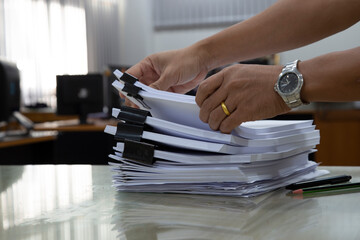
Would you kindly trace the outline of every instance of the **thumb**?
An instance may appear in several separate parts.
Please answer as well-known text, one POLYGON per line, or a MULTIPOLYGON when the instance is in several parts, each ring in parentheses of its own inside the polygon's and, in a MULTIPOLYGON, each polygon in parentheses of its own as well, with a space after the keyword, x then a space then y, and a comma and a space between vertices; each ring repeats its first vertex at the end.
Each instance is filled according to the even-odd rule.
POLYGON ((163 74, 158 80, 151 84, 150 83, 150 87, 154 88, 154 89, 166 91, 167 90, 171 87, 172 87, 173 83, 170 81, 168 81, 172 78, 170 78, 165 74, 163 74))

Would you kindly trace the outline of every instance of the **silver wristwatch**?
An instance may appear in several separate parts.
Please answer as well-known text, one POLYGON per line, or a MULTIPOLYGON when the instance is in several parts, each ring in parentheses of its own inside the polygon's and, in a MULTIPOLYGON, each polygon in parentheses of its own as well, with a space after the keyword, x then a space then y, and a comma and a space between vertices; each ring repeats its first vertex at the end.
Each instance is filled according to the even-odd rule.
POLYGON ((295 108, 305 104, 301 99, 300 96, 301 89, 303 85, 303 78, 302 74, 298 71, 297 66, 299 60, 296 60, 287 64, 286 64, 282 70, 274 87, 275 91, 280 95, 287 105, 291 108, 295 108))

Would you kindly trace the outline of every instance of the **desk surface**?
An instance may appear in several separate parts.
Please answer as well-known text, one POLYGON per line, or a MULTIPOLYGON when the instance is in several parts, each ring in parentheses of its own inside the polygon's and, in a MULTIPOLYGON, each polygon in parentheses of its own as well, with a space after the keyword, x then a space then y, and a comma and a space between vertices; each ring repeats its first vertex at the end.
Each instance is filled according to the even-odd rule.
POLYGON ((117 121, 114 119, 104 120, 100 120, 90 119, 89 122, 91 124, 79 124, 79 122, 76 118, 71 120, 66 120, 50 122, 40 123, 35 124, 34 129, 36 131, 67 131, 78 132, 85 131, 89 132, 94 131, 100 132, 104 131, 106 125, 116 125, 117 121))
MULTIPOLYGON (((73 165, 30 165, 28 166, 0 166, 0 239, 123 239, 131 240, 190 239, 296 239, 348 239, 360 239, 360 192, 337 195, 329 195, 303 199, 295 199, 287 195, 284 189, 253 199, 190 195, 138 193, 117 193, 111 186, 111 172, 108 166, 73 165)), ((332 175, 349 174, 353 176, 353 181, 360 181, 360 167, 328 167, 332 175)))
POLYGON ((56 140, 57 132, 53 131, 48 131, 36 132, 32 131, 29 135, 21 136, 23 135, 13 136, 7 136, 0 141, 0 149, 2 148, 18 146, 23 145, 38 143, 41 142, 52 141, 56 140))

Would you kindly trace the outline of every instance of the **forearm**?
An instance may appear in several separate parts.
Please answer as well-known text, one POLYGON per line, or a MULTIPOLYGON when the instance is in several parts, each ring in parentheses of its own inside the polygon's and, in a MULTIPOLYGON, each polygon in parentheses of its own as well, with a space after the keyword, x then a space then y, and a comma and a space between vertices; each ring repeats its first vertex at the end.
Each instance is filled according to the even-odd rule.
POLYGON ((360 20, 360 1, 356 0, 280 0, 268 9, 254 17, 226 29, 218 33, 195 44, 194 46, 206 53, 205 62, 209 70, 227 64, 244 60, 263 56, 300 47, 319 40, 347 28, 360 20))
POLYGON ((304 78, 304 85, 301 96, 304 101, 311 102, 322 102, 355 101, 360 101, 360 47, 340 52, 335 52, 317 57, 313 59, 301 62, 300 62, 298 67, 304 78))

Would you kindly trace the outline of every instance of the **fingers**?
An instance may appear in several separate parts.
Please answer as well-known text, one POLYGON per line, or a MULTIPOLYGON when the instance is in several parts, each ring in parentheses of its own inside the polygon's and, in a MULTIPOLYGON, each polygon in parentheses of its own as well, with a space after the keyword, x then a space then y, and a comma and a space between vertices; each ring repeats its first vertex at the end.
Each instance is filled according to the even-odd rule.
POLYGON ((151 87, 155 89, 166 91, 167 90, 173 85, 172 81, 169 81, 169 78, 172 78, 166 75, 168 74, 164 73, 163 73, 158 80, 149 85, 151 87))
POLYGON ((196 97, 196 102, 200 108, 199 117, 203 122, 208 123, 210 128, 215 131, 219 130, 224 133, 229 133, 242 122, 235 115, 240 113, 237 109, 238 97, 235 89, 232 89, 234 86, 225 81, 225 71, 222 71, 205 80, 199 87, 196 97), (230 116, 227 115, 221 105, 223 101, 227 109, 230 113, 230 116))
POLYGON ((242 114, 240 109, 237 109, 231 113, 230 116, 226 117, 219 125, 218 131, 219 130, 223 133, 231 133, 232 130, 241 124, 241 123, 245 121, 241 119, 242 114))
POLYGON ((126 106, 134 108, 139 108, 139 107, 128 99, 124 94, 120 93, 119 94, 122 99, 124 99, 125 103, 125 107, 126 106))
POLYGON ((125 96, 121 94, 120 93, 121 98, 123 98, 125 102, 125 106, 131 107, 134 108, 140 108, 138 106, 131 101, 125 96))
POLYGON ((233 98, 229 97, 229 94, 226 87, 223 86, 224 82, 224 76, 222 72, 220 72, 207 79, 199 86, 196 97, 196 102, 200 108, 199 117, 203 122, 208 123, 211 129, 215 130, 219 130, 220 125, 227 116, 222 108, 221 103, 224 102, 227 108, 230 112, 234 111, 236 107, 236 102, 233 101, 233 98))
POLYGON ((125 98, 125 105, 133 108, 137 108, 138 110, 139 107, 128 99, 129 98, 125 98))
POLYGON ((122 99, 126 98, 124 94, 120 93, 119 94, 122 99))
MULTIPOLYGON (((226 100, 227 94, 223 89, 217 89, 214 93, 204 100, 200 108, 199 116, 200 120, 201 120, 206 123, 209 123, 209 119, 213 117, 211 116, 210 116, 216 108, 220 109, 216 112, 221 114, 221 116, 225 115, 226 116, 222 110, 221 103, 222 102, 226 100)), ((217 115, 214 117, 218 118, 217 115)))
POLYGON ((232 129, 236 127, 241 123, 240 119, 236 118, 236 114, 238 114, 236 102, 232 101, 232 98, 228 98, 224 101, 223 101, 226 107, 230 113, 229 117, 223 109, 220 102, 212 111, 208 113, 208 118, 207 123, 209 124, 210 128, 216 131, 219 130, 222 132, 226 133, 230 133, 232 129), (231 120, 229 123, 229 119, 231 120), (225 126, 224 124, 225 121, 225 126))
POLYGON ((226 120, 227 115, 224 112, 221 106, 222 105, 220 105, 216 107, 209 115, 208 123, 211 129, 215 130, 215 131, 219 130, 220 125, 225 118, 226 120))
POLYGON ((212 76, 205 80, 200 84, 198 89, 197 92, 195 100, 198 106, 201 108, 205 100, 211 95, 222 85, 223 79, 223 74, 224 73, 220 72, 219 73, 212 76))
POLYGON ((242 115, 241 110, 237 109, 233 109, 234 107, 226 101, 224 102, 228 109, 231 115, 227 116, 224 111, 220 105, 213 110, 209 115, 208 123, 211 129, 216 131, 219 130, 223 133, 231 133, 231 131, 245 121, 246 120, 242 118, 242 115), (232 106, 233 107, 228 107, 228 106, 232 106))
MULTIPOLYGON (((131 75, 137 78, 139 81, 144 83, 146 84, 148 83, 142 79, 147 79, 152 80, 157 77, 155 72, 149 67, 148 58, 146 58, 144 59, 127 70, 126 72, 131 75)), ((125 105, 131 107, 136 108, 140 108, 126 97, 128 96, 126 96, 120 93, 120 97, 124 99, 125 101, 125 105)))
POLYGON ((207 74, 207 71, 202 71, 194 78, 188 82, 185 83, 180 85, 173 86, 170 88, 172 92, 180 93, 184 94, 197 87, 199 83, 199 82, 203 81, 207 74))
POLYGON ((149 56, 142 60, 138 63, 127 70, 126 72, 131 75, 135 77, 141 82, 147 85, 151 84, 159 79, 159 75, 160 73, 156 71, 155 67, 152 63, 151 56, 149 56))
POLYGON ((138 78, 138 79, 142 77, 143 75, 142 67, 141 66, 142 62, 139 62, 139 63, 133 66, 126 70, 126 72, 135 77, 138 78))

